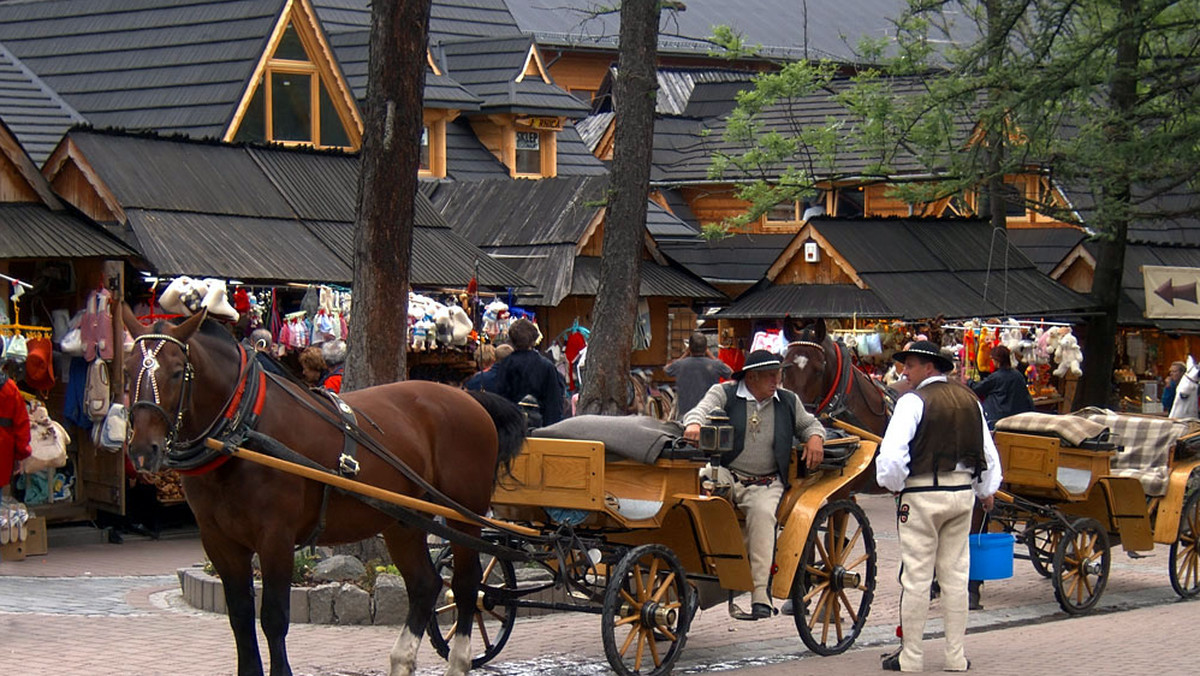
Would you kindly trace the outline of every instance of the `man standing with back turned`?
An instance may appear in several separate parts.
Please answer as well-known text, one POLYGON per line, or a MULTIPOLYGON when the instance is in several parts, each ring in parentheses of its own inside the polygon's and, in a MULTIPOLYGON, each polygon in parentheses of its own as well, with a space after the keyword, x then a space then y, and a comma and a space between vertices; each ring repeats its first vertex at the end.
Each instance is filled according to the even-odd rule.
POLYGON ((676 401, 677 419, 682 419, 701 399, 709 389, 723 378, 730 378, 733 370, 723 362, 710 357, 707 350, 707 338, 701 332, 693 332, 688 342, 687 354, 663 367, 666 374, 676 379, 676 401))
POLYGON ((966 671, 971 667, 963 651, 968 612, 969 532, 975 497, 990 512, 1002 477, 998 455, 976 396, 966 387, 948 381, 944 374, 953 369, 953 364, 932 341, 920 341, 892 357, 905 365, 905 372, 914 389, 899 399, 882 441, 876 463, 878 484, 899 494, 897 524, 901 553, 900 567, 902 648, 882 659, 883 670, 911 672, 923 670, 923 634, 930 602, 930 588, 935 570, 940 583, 945 632, 945 671, 966 671))

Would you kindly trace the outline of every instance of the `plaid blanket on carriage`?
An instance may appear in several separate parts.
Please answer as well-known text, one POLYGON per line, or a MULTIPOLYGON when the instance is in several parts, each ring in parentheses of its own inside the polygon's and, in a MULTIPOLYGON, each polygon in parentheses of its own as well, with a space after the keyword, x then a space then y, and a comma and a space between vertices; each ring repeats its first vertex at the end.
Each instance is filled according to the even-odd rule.
POLYGON ((1109 430, 1104 424, 1074 415, 1061 415, 1033 412, 1027 412, 1003 418, 997 421, 995 425, 996 431, 1000 431, 1058 437, 1069 446, 1075 447, 1091 440, 1106 440, 1109 430))
POLYGON ((1141 482, 1147 496, 1165 496, 1169 472, 1170 451, 1180 436, 1188 432, 1190 425, 1185 421, 1163 418, 1119 414, 1113 411, 1099 408, 1086 408, 1074 414, 1105 425, 1111 430, 1113 441, 1123 448, 1113 457, 1111 465, 1113 475, 1136 478, 1141 482))

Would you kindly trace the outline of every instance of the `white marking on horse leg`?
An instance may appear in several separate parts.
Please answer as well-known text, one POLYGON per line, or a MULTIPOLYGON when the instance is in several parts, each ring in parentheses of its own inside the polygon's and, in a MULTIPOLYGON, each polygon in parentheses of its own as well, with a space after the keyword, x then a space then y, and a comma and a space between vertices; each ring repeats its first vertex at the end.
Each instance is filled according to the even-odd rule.
POLYGON ((448 666, 445 672, 446 676, 463 676, 471 669, 470 639, 469 635, 456 634, 451 641, 451 648, 448 660, 448 666))
POLYGON ((413 634, 406 625, 393 647, 390 654, 390 667, 389 676, 411 676, 415 670, 416 655, 420 645, 421 637, 413 634))

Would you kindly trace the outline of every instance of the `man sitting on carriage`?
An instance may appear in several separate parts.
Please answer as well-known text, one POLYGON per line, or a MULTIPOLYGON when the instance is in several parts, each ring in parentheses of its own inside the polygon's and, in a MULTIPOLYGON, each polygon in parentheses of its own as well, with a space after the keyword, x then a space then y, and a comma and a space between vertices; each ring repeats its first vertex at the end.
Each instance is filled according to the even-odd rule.
POLYGON ((751 620, 765 618, 773 614, 768 586, 775 548, 776 511, 783 494, 795 437, 804 440, 803 459, 809 469, 815 469, 823 459, 825 431, 821 423, 806 411, 798 395, 780 386, 781 357, 766 350, 756 350, 749 355, 743 368, 733 374, 733 382, 712 386, 696 406, 683 417, 684 439, 699 442, 700 428, 714 411, 724 411, 734 429, 733 449, 720 457, 720 465, 732 474, 732 499, 746 516, 745 538, 753 581, 751 620))

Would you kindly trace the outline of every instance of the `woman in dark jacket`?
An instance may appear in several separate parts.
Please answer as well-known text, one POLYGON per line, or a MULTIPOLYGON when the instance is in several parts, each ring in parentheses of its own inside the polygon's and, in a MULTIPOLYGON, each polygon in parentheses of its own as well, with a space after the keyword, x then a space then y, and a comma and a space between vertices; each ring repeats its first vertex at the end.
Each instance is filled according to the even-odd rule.
POLYGON ((972 389, 983 401, 982 406, 990 428, 997 420, 1019 413, 1032 411, 1034 407, 1025 379, 1021 373, 1013 369, 1010 351, 1007 347, 1000 345, 993 348, 990 354, 992 360, 996 366, 996 370, 982 381, 971 385, 972 389))

